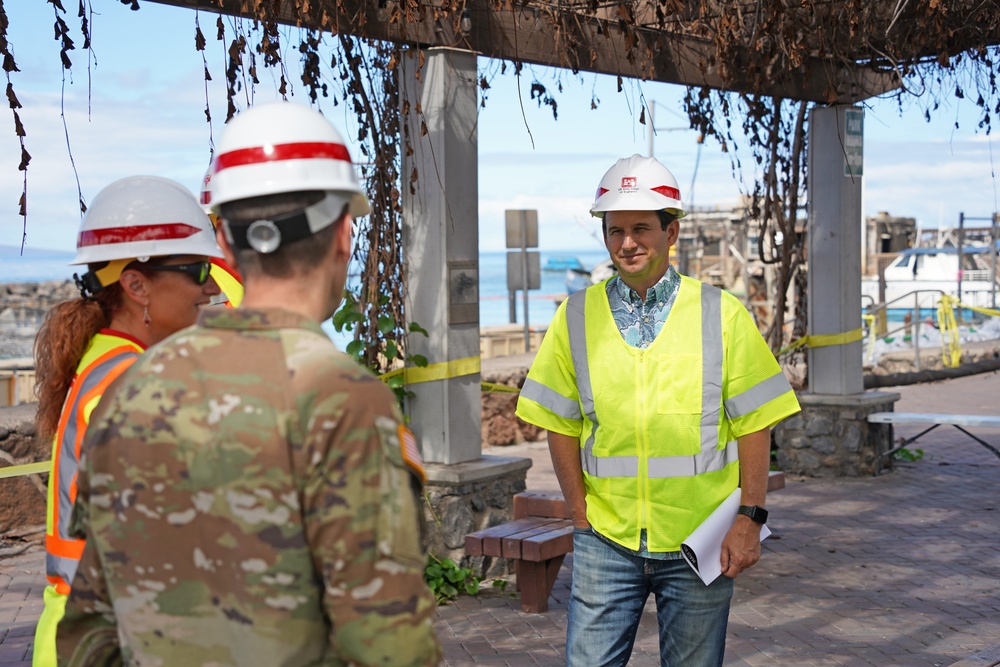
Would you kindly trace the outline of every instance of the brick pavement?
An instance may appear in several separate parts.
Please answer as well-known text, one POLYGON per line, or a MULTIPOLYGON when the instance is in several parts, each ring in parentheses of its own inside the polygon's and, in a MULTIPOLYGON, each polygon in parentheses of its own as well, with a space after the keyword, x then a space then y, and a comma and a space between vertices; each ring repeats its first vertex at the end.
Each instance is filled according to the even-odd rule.
MULTIPOLYGON (((738 579, 730 620, 726 667, 945 666, 1000 641, 1000 501, 995 484, 1000 463, 993 454, 953 428, 941 427, 912 446, 925 450, 923 460, 897 464, 895 472, 866 479, 786 479, 787 487, 768 498, 775 535, 765 542, 762 561, 738 579)), ((493 590, 440 608, 436 624, 449 666, 474 664, 523 666, 561 665, 572 558, 570 554, 559 576, 547 614, 523 614, 514 595, 493 590)), ((42 551, 36 546, 23 554, 0 561, 0 667, 27 666, 33 625, 41 609, 42 551)), ((1000 375, 991 374, 896 389, 904 396, 895 409, 909 411, 997 414, 1000 375)), ((655 608, 650 599, 639 630, 631 666, 658 665, 655 608)), ((554 479, 543 444, 525 444, 504 451, 531 456, 537 465, 529 472, 528 487, 534 489, 554 488, 554 479)), ((1000 442, 1000 430, 977 430, 987 441, 1000 442)), ((897 428, 897 435, 918 433, 917 427, 897 428)))

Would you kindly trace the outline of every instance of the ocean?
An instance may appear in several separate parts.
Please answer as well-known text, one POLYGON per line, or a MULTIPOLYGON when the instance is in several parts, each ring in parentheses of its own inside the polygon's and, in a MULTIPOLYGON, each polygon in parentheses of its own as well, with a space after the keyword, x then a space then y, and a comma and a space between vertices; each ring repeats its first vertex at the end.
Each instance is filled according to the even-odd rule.
MULTIPOLYGON (((67 266, 75 254, 70 252, 27 248, 22 257, 19 248, 0 245, 0 283, 17 282, 33 282, 70 279, 78 268, 67 266)), ((481 252, 479 259, 479 306, 481 327, 510 324, 510 313, 506 274, 506 251, 481 252)), ((566 292, 565 271, 543 271, 541 275, 541 289, 529 291, 529 324, 533 327, 544 327, 549 324, 559 300, 566 292)), ((540 260, 543 268, 550 258, 576 257, 587 270, 608 257, 604 249, 592 250, 546 250, 540 251, 540 260)), ((517 293, 517 322, 523 324, 523 295, 517 293)))

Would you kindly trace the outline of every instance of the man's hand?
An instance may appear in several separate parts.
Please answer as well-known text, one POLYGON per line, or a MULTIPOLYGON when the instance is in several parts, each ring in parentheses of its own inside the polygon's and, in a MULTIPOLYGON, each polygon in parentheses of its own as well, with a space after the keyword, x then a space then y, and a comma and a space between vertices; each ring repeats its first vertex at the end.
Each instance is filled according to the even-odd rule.
POLYGON ((580 460, 580 442, 578 438, 548 431, 548 442, 554 470, 566 503, 570 510, 572 520, 575 528, 587 529, 591 527, 586 515, 586 496, 580 460))
POLYGON ((761 526, 745 515, 738 515, 732 527, 727 534, 723 542, 720 560, 722 574, 731 578, 736 578, 740 573, 754 565, 759 559, 761 554, 760 533, 761 526))

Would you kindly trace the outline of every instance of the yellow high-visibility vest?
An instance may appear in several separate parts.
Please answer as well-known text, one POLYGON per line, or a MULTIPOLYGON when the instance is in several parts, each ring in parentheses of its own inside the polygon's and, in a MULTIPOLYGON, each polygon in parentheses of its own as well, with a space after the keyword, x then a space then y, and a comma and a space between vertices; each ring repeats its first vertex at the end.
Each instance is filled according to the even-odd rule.
POLYGON ((92 338, 78 366, 63 407, 53 445, 52 466, 48 488, 46 546, 47 556, 46 561, 47 577, 61 594, 68 595, 70 583, 83 549, 83 542, 68 535, 71 512, 76 495, 76 482, 82 441, 92 412, 100 400, 107 386, 131 365, 145 349, 144 345, 127 335, 105 329, 92 338))
POLYGON ((524 421, 580 440, 588 519, 596 531, 631 550, 638 550, 641 530, 647 530, 647 548, 653 552, 678 550, 681 542, 739 485, 738 438, 771 426, 799 410, 797 398, 745 307, 731 294, 682 275, 677 298, 660 333, 650 346, 642 350, 626 344, 615 323, 603 283, 571 295, 558 309, 522 388, 516 413, 524 421))

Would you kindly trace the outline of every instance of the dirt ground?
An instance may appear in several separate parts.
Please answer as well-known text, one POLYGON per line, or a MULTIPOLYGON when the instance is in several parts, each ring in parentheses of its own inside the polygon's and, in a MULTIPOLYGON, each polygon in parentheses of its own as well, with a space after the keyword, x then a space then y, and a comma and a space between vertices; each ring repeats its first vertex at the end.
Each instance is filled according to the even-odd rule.
MULTIPOLYGON (((41 525, 44 532, 47 474, 0 479, 0 538, 14 531, 41 525)), ((0 408, 0 467, 50 460, 51 446, 37 442, 33 422, 36 403, 0 408)))

